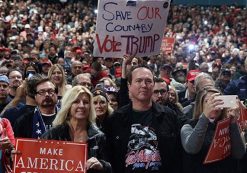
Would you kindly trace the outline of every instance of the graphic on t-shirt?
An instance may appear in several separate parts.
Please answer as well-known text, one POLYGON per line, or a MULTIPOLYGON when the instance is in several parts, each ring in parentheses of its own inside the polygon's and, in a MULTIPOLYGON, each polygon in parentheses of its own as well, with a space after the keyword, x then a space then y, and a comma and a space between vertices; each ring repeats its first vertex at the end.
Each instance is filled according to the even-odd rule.
POLYGON ((130 139, 128 143, 128 151, 126 157, 126 161, 125 161, 127 170, 128 169, 135 170, 145 170, 152 171, 159 170, 161 163, 160 152, 159 154, 157 136, 153 129, 147 126, 143 126, 139 124, 133 124, 131 127, 131 134, 130 139))

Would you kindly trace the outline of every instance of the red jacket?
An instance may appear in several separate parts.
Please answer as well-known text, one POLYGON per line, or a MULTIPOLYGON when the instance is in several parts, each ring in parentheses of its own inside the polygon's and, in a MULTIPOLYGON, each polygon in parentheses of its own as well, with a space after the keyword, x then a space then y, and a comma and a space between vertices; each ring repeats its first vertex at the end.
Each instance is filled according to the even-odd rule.
POLYGON ((8 137, 10 141, 13 145, 15 145, 15 141, 14 134, 11 124, 8 119, 4 118, 0 118, 0 130, 1 138, 3 138, 8 137))

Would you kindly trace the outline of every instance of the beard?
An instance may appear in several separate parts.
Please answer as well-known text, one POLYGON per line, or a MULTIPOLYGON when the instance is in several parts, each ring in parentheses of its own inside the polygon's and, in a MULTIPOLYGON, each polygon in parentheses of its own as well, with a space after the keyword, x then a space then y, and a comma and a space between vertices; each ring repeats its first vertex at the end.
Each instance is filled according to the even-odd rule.
POLYGON ((177 78, 176 76, 176 81, 180 83, 185 83, 185 77, 183 76, 178 76, 177 78))
POLYGON ((57 102, 50 97, 45 98, 41 103, 41 106, 44 107, 51 107, 55 106, 57 102))

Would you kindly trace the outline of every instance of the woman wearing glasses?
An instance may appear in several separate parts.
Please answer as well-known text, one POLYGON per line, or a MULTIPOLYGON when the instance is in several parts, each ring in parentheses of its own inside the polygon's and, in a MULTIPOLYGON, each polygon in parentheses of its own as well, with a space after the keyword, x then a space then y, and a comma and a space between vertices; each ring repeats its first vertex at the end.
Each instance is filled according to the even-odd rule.
POLYGON ((109 163, 105 161, 104 145, 105 141, 105 137, 103 133, 95 126, 95 121, 96 115, 95 110, 93 104, 93 97, 89 90, 82 86, 75 86, 67 91, 63 97, 62 100, 61 110, 59 111, 57 116, 53 123, 54 128, 53 128, 43 135, 43 138, 48 139, 67 141, 82 142, 88 144, 88 159, 86 164, 86 168, 88 173, 111 173, 111 167, 109 163))

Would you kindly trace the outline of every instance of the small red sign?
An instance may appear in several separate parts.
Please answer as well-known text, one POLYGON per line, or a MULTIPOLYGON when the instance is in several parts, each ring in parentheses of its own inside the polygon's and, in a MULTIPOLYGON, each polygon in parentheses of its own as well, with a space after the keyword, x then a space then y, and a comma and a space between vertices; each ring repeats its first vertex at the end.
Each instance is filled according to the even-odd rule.
POLYGON ((43 173, 41 172, 50 173, 67 173, 76 172, 85 173, 87 168, 85 168, 87 157, 87 144, 70 142, 68 141, 42 140, 23 139, 16 139, 16 150, 22 153, 15 156, 14 165, 14 173, 43 173))
POLYGON ((204 164, 206 164, 214 162, 225 159, 225 158, 231 154, 231 150, 230 135, 229 130, 230 122, 230 118, 228 118, 218 122, 215 132, 214 137, 208 152, 206 157, 204 161, 204 164))
POLYGON ((241 129, 244 130, 246 128, 247 118, 247 109, 241 102, 239 106, 240 108, 240 115, 238 119, 238 123, 241 129))
POLYGON ((162 44, 161 49, 165 54, 169 54, 172 53, 174 47, 175 39, 176 38, 170 37, 164 37, 162 41, 162 44))

